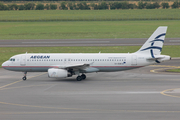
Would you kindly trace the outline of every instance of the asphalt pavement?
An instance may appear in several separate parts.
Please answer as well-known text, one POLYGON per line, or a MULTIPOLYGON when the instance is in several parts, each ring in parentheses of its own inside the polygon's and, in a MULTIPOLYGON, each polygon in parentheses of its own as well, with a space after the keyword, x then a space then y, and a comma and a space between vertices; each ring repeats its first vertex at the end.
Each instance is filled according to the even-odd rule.
POLYGON ((27 76, 29 78, 25 81, 21 80, 23 73, 19 72, 8 71, 0 68, 0 120, 51 120, 49 119, 56 120, 142 120, 179 120, 180 116, 180 73, 174 73, 164 72, 168 68, 179 67, 179 59, 174 59, 170 61, 137 69, 119 72, 115 72, 93 73, 87 74, 87 79, 82 81, 75 81, 76 76, 71 78, 57 79, 48 78, 47 73, 28 73, 27 76))
MULTIPOLYGON (((140 46, 144 44, 146 42, 147 38, 125 38, 119 39, 119 38, 117 39, 38 39, 34 40, 29 39, 19 40, 0 40, 0 47, 42 47, 47 46, 51 47, 56 46, 140 46)), ((164 44, 165 45, 180 45, 180 38, 166 38, 164 44)))

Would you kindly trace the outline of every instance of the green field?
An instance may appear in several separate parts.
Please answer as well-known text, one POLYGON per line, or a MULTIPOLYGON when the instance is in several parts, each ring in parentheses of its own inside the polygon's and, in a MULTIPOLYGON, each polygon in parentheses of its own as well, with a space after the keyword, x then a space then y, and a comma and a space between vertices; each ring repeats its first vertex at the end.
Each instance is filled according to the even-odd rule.
MULTIPOLYGON (((25 11, 0 11, 0 21, 7 21, 5 22, 0 22, 0 39, 77 39, 100 38, 148 38, 155 30, 159 26, 168 26, 168 29, 166 37, 169 38, 180 38, 179 30, 180 31, 180 9, 155 9, 153 10, 96 10, 98 11, 93 10, 89 11, 83 10, 66 10, 47 10, 39 11, 35 10, 25 11), (15 22, 7 22, 9 21, 17 21, 15 22)), ((111 47, 22 47, 18 48, 16 47, 4 48, 0 48, 0 64, 14 55, 27 52, 36 53, 82 53, 97 53, 100 51, 103 53, 121 53, 134 52, 138 50, 141 46, 115 46, 111 47)), ((180 53, 180 46, 164 46, 162 54, 166 54, 172 57, 179 57, 180 53)))
POLYGON ((156 20, 150 21, 146 20, 148 21, 71 21, 67 22, 63 21, 57 22, 0 22, 0 39, 77 39, 98 38, 148 38, 155 30, 158 26, 168 26, 168 30, 167 33, 166 38, 175 38, 180 37, 180 21, 178 20, 156 20))
POLYGON ((13 11, 0 11, 0 21, 112 21, 131 20, 180 20, 180 9, 139 9, 131 10, 127 9, 129 10, 33 10, 13 11))
POLYGON ((180 70, 180 69, 169 69, 171 70, 167 70, 165 71, 172 72, 178 72, 179 74, 180 70))
POLYGON ((0 22, 0 39, 74 39, 97 38, 146 38, 150 36, 155 29, 159 26, 168 26, 168 32, 166 37, 171 38, 180 37, 179 30, 180 32, 180 9, 151 9, 153 10, 145 9, 141 10, 137 9, 135 10, 44 10, 40 11, 36 10, 11 11, 0 11, 0 21, 7 21, 5 22, 0 22), (18 21, 16 22, 7 22, 9 21, 18 21))
MULTIPOLYGON (((14 55, 28 52, 29 53, 99 53, 100 50, 102 54, 103 53, 132 53, 137 51, 140 47, 140 46, 107 46, 105 47, 6 47, 8 48, 2 47, 0 49, 0 56, 1 54, 0 61, 0 65, 5 61, 9 59, 10 57, 14 55)), ((180 46, 164 46, 162 52, 162 54, 169 55, 172 57, 180 57, 180 46)))

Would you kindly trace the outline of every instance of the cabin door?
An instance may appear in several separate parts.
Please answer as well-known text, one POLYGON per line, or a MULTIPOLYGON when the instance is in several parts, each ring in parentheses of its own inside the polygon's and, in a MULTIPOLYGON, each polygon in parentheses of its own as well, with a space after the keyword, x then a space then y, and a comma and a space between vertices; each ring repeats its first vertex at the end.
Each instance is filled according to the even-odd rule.
POLYGON ((21 66, 25 66, 26 64, 26 55, 22 55, 21 57, 20 64, 21 66))
POLYGON ((136 55, 132 55, 132 59, 130 60, 132 60, 131 65, 137 65, 137 56, 136 55))

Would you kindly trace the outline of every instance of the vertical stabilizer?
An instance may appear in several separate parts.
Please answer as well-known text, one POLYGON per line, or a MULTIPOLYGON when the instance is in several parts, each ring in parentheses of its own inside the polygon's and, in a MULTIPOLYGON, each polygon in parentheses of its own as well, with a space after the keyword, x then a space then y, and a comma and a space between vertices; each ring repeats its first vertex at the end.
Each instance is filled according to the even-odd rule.
POLYGON ((154 58, 154 55, 160 55, 161 53, 161 52, 163 45, 167 29, 167 26, 162 26, 158 27, 155 31, 144 44, 136 53, 147 54, 151 54, 152 58, 154 58))

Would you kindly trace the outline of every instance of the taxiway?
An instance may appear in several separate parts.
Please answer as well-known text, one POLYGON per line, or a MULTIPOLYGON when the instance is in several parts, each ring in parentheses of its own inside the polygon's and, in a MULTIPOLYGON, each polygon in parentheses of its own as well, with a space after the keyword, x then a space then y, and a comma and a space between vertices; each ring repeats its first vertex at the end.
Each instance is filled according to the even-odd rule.
POLYGON ((165 72, 165 68, 179 67, 179 59, 173 59, 173 60, 160 64, 149 66, 143 68, 126 71, 109 73, 97 73, 87 74, 87 79, 82 81, 76 81, 74 76, 73 78, 59 79, 51 79, 47 77, 47 73, 28 73, 28 78, 25 82, 20 78, 24 75, 20 72, 15 72, 7 71, 1 68, 0 71, 0 120, 30 120, 34 119, 41 120, 72 120, 121 120, 141 120, 139 119, 148 120, 179 120, 180 116, 180 73, 169 73, 165 72), (155 72, 149 72, 156 69, 159 69, 155 72))
MULTIPOLYGON (((40 39, 32 40, 28 39, 14 40, 0 40, 0 47, 41 47, 46 46, 50 47, 55 46, 136 46, 136 45, 140 46, 148 39, 146 38, 121 38, 123 39, 117 38, 119 39, 40 39)), ((180 45, 180 38, 166 38, 165 41, 164 45, 180 45)))

